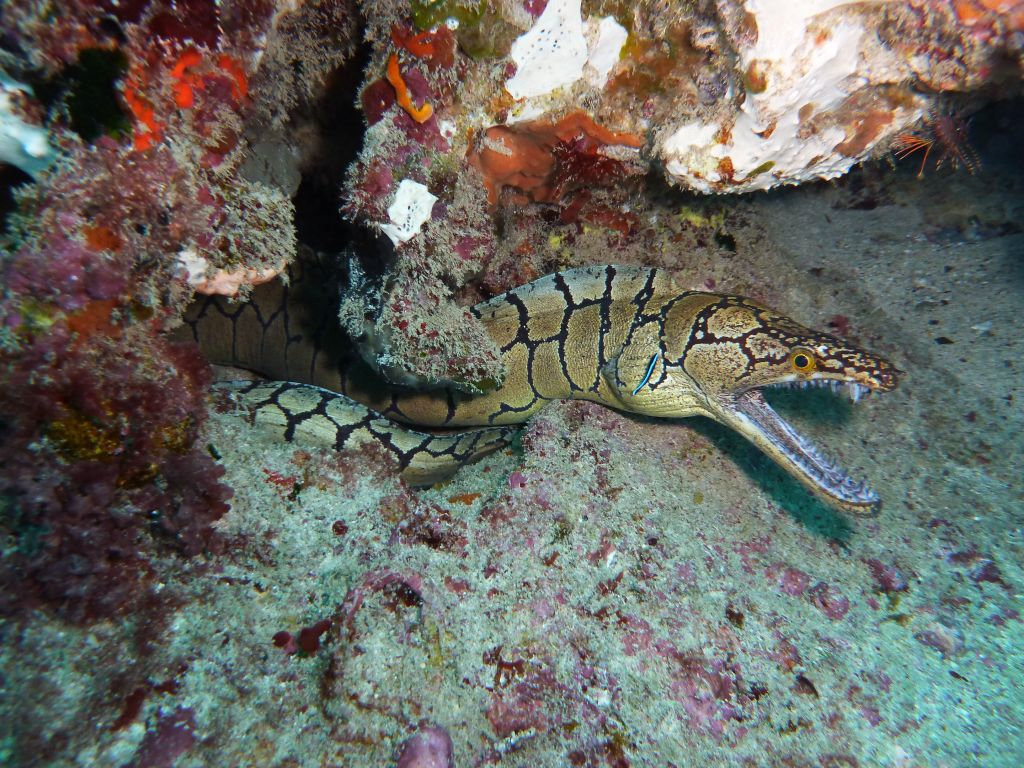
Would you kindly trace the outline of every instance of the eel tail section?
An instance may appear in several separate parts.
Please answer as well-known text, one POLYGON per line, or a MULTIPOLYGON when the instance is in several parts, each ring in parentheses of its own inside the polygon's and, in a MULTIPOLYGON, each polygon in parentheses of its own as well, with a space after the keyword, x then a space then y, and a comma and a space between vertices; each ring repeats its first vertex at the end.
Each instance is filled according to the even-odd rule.
POLYGON ((328 448, 336 450, 351 450, 366 446, 382 448, 394 458, 406 483, 415 486, 427 486, 448 479, 463 466, 509 445, 519 431, 517 427, 496 427, 444 435, 422 433, 396 424, 343 395, 316 386, 292 382, 234 381, 215 384, 215 390, 223 393, 246 413, 251 423, 279 438, 305 448, 328 448))

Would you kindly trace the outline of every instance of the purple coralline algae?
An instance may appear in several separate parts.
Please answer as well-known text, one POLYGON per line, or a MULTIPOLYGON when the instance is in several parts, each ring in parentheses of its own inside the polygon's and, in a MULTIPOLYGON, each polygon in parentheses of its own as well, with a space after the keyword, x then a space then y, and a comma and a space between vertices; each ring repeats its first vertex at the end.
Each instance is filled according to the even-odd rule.
MULTIPOLYGON (((250 155, 247 127, 281 115, 267 69, 292 65, 280 49, 303 39, 294 33, 303 12, 281 12, 271 3, 112 3, 98 16, 94 4, 68 4, 53 18, 40 6, 16 3, 4 11, 17 33, 17 51, 3 65, 35 79, 60 78, 67 67, 82 66, 89 52, 116 50, 125 63, 110 99, 121 107, 107 134, 85 141, 71 131, 65 111, 42 112, 58 157, 19 193, 3 261, 2 342, 3 381, 5 532, 16 544, 4 562, 4 610, 44 602, 58 605, 64 615, 79 620, 110 615, 145 600, 156 582, 149 559, 166 549, 190 556, 220 548, 211 526, 226 510, 230 491, 219 481, 223 472, 201 441, 210 371, 195 349, 167 337, 194 291, 233 293, 278 273, 295 251, 292 205, 285 191, 245 173, 250 155)), ((335 51, 322 49, 322 56, 342 60, 351 49, 340 26, 335 51)))
POLYGON ((434 726, 428 726, 409 738, 403 746, 395 768, 454 768, 451 739, 447 732, 442 728, 434 726))

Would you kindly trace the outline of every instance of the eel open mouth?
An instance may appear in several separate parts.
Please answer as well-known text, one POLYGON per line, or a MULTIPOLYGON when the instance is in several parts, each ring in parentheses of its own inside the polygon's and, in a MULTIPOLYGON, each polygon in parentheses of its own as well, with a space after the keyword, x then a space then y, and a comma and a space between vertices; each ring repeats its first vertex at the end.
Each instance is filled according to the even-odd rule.
MULTIPOLYGON (((864 481, 852 477, 829 456, 800 434, 766 403, 760 388, 754 388, 721 400, 722 405, 744 425, 743 434, 793 474, 812 490, 842 508, 861 514, 872 514, 879 508, 881 499, 864 481)), ((820 386, 844 392, 855 402, 871 392, 871 388, 854 382, 827 380, 809 380, 769 386, 809 387, 820 386)))

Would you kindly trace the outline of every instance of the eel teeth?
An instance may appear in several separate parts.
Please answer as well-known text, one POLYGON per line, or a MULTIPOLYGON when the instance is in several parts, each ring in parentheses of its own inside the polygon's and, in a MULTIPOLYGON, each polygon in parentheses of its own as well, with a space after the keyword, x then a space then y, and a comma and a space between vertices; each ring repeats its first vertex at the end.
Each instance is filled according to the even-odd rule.
POLYGON ((790 458, 821 485, 846 500, 864 503, 878 502, 878 497, 864 479, 857 479, 847 474, 839 465, 835 456, 822 450, 798 432, 792 430, 792 434, 799 447, 799 452, 786 451, 790 458))
POLYGON ((794 389, 825 388, 837 393, 845 394, 852 402, 856 403, 862 398, 868 397, 872 391, 869 387, 855 382, 826 379, 810 379, 797 381, 783 382, 772 386, 794 389))
MULTIPOLYGON (((835 456, 817 446, 810 440, 799 433, 775 411, 768 404, 758 390, 749 390, 734 401, 735 407, 757 426, 762 435, 768 439, 778 451, 815 485, 831 496, 844 502, 859 505, 873 505, 879 503, 879 497, 864 480, 852 477, 839 464, 835 456)), ((822 385, 808 382, 793 382, 798 387, 822 385)), ((831 388, 835 388, 825 382, 821 382, 831 388)), ((847 383, 835 382, 840 385, 847 383)))

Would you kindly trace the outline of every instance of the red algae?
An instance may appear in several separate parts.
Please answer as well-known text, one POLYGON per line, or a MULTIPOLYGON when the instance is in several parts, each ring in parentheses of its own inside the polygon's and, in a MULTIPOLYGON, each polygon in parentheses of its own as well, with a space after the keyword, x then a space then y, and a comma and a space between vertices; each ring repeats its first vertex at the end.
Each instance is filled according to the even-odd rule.
POLYGON ((301 629, 296 640, 296 644, 299 650, 307 654, 314 654, 320 648, 321 638, 332 627, 332 621, 324 619, 308 627, 301 629))
POLYGON ((819 582, 806 593, 811 603, 829 618, 834 621, 843 620, 850 608, 850 601, 838 589, 824 582, 819 582))
POLYGON ((810 577, 805 573, 797 568, 787 567, 780 576, 779 581, 780 589, 786 594, 792 596, 802 596, 810 583, 810 577))

